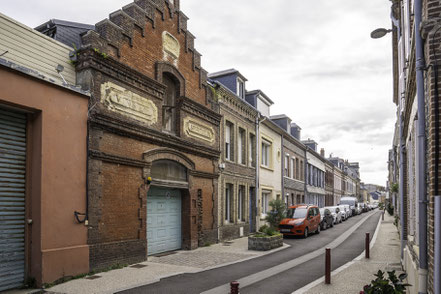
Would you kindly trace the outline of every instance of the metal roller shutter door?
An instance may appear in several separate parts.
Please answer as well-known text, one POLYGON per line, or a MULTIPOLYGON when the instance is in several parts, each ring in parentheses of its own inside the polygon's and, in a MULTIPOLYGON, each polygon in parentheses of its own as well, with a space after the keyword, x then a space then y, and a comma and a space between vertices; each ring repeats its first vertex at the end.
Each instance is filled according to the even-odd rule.
POLYGON ((0 291, 8 289, 22 286, 24 282, 25 256, 25 244, 24 240, 25 222, 25 190, 26 146, 26 115, 0 108, 0 291))

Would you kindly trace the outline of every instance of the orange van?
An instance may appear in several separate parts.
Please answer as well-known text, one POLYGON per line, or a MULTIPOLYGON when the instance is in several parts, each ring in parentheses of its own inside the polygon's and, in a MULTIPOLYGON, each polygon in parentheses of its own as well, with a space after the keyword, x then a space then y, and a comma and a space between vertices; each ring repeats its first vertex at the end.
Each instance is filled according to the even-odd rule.
POLYGON ((278 230, 284 235, 299 235, 306 238, 311 232, 320 233, 320 222, 321 220, 319 208, 314 205, 300 204, 298 205, 290 206, 287 211, 287 217, 282 220, 279 225, 278 230))

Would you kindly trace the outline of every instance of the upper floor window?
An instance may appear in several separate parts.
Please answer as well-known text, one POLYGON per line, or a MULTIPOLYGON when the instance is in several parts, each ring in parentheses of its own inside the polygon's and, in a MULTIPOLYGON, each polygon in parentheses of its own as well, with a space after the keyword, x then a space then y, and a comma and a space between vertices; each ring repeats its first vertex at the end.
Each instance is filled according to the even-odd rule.
POLYGON ((284 176, 286 177, 290 177, 289 168, 289 154, 287 154, 286 156, 285 154, 284 167, 284 176))
POLYGON ((244 99, 245 97, 245 85, 244 81, 239 78, 237 78, 237 93, 236 93, 240 98, 244 99))
POLYGON ((266 141, 262 141, 262 144, 261 149, 262 147, 261 162, 262 166, 269 167, 270 165, 271 147, 271 143, 266 141))
POLYGON ((249 163, 251 167, 255 167, 256 165, 255 159, 256 153, 256 143, 254 134, 250 134, 249 137, 249 148, 248 152, 249 156, 249 163))
POLYGON ((171 75, 164 73, 163 78, 163 83, 165 84, 166 88, 163 107, 162 111, 163 121, 162 120, 163 126, 163 130, 174 134, 176 131, 176 101, 179 95, 179 84, 177 80, 171 75))
POLYGON ((291 158, 290 171, 290 177, 294 179, 295 177, 295 159, 293 158, 291 158))
POLYGON ((225 159, 228 160, 233 161, 233 149, 234 135, 233 124, 227 121, 225 125, 225 159))
POLYGON ((244 129, 240 128, 239 127, 238 136, 238 162, 241 164, 246 164, 246 132, 244 129))

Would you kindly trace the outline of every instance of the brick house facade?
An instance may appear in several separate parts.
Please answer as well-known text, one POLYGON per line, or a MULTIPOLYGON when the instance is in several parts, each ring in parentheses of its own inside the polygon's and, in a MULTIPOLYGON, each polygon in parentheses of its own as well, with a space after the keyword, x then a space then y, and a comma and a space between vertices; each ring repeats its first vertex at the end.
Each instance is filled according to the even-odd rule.
POLYGON ((200 54, 194 47, 194 37, 187 29, 187 17, 179 10, 179 2, 139 0, 126 6, 95 25, 95 30, 84 33, 76 64, 77 79, 81 86, 92 93, 89 124, 89 220, 88 241, 90 248, 90 269, 102 268, 117 263, 132 263, 145 260, 148 255, 174 249, 194 249, 201 245, 217 242, 217 197, 219 146, 219 125, 222 117, 212 109, 211 91, 207 90, 206 72, 201 66, 200 54), (151 186, 146 185, 148 177, 152 177, 151 186))

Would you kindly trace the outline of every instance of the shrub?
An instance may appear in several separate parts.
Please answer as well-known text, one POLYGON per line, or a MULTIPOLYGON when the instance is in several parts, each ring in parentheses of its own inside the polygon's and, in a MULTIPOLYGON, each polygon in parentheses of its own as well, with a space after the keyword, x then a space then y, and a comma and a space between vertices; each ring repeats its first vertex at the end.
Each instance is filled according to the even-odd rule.
POLYGON ((283 218, 285 218, 286 212, 286 207, 284 202, 280 199, 276 199, 269 202, 269 206, 271 207, 271 211, 269 211, 265 220, 269 223, 270 227, 274 230, 276 229, 283 218))
POLYGON ((389 202, 387 205, 387 209, 388 213, 392 216, 394 215, 394 206, 389 202))
POLYGON ((404 294, 406 289, 411 284, 403 283, 403 280, 408 276, 405 273, 401 274, 397 277, 395 274, 395 271, 387 271, 388 277, 384 277, 385 273, 380 270, 375 275, 377 278, 371 281, 371 284, 364 286, 360 294, 404 294))

